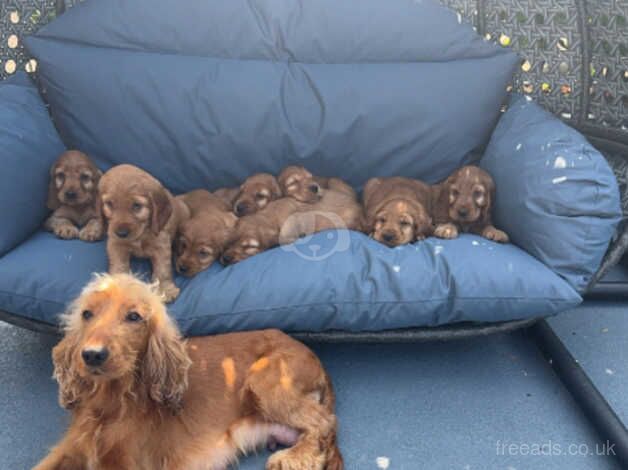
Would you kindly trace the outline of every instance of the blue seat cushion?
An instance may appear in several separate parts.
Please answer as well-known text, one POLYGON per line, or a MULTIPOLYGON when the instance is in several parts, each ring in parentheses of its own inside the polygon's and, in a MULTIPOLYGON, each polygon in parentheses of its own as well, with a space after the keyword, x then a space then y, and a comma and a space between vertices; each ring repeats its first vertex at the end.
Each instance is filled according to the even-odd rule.
POLYGON ((28 238, 42 225, 48 212, 46 205, 50 168, 56 159, 65 149, 52 123, 47 109, 34 83, 23 71, 0 83, 0 153, 0 256, 28 238))
POLYGON ((133 163, 150 172, 176 194, 201 187, 210 189, 237 184, 254 172, 278 173, 287 164, 303 164, 316 174, 342 177, 358 188, 370 177, 408 174, 435 183, 469 160, 469 153, 488 141, 518 57, 510 50, 489 43, 477 35, 470 24, 460 24, 456 13, 431 0, 359 0, 282 0, 274 1, 224 0, 188 0, 183 9, 168 0, 113 0, 80 3, 25 41, 38 61, 38 72, 55 121, 67 145, 82 149, 91 155, 104 170, 117 163, 133 163))
MULTIPOLYGON (((500 245, 472 235, 462 235, 459 239, 447 241, 431 238, 424 242, 391 249, 359 233, 346 231, 326 231, 295 244, 273 249, 227 268, 216 265, 189 280, 177 277, 176 282, 182 288, 181 295, 169 309, 186 335, 200 335, 218 332, 275 327, 288 331, 321 331, 335 329, 354 331, 374 331, 394 328, 428 326, 465 321, 491 322, 550 315, 578 304, 582 299, 571 286, 541 263, 514 245, 500 245)), ((107 269, 104 242, 61 241, 42 231, 0 259, 0 309, 51 324, 77 294, 93 273, 107 269)), ((137 263, 133 269, 145 273, 146 263, 137 263)))
POLYGON ((496 184, 496 196, 494 214, 497 226, 506 230, 514 242, 566 279, 580 292, 584 291, 591 277, 597 270, 612 238, 622 215, 618 185, 612 170, 604 157, 583 136, 529 99, 520 95, 514 95, 508 109, 500 119, 480 164, 493 176, 496 184))

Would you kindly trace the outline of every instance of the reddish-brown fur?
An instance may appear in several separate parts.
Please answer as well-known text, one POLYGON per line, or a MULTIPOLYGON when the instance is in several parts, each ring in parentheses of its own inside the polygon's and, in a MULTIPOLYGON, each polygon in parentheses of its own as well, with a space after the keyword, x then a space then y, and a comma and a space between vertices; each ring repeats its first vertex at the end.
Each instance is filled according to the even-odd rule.
POLYGON ((238 262, 278 245, 281 229, 286 220, 304 204, 292 198, 282 198, 271 202, 263 209, 253 214, 242 217, 238 220, 228 245, 220 261, 226 265, 238 262))
POLYGON ((233 204, 233 212, 239 217, 252 214, 265 207, 271 202, 281 197, 282 194, 276 179, 273 175, 266 173, 258 173, 247 178, 240 187, 237 195, 235 196, 233 204))
POLYGON ((237 221, 237 217, 232 213, 231 208, 225 201, 205 190, 196 190, 177 197, 186 204, 190 211, 190 218, 180 224, 175 244, 176 268, 179 273, 189 277, 194 276, 199 272, 208 268, 214 261, 220 257, 229 239, 237 221))
POLYGON ((152 278, 159 283, 159 287, 166 301, 172 301, 178 296, 179 290, 173 282, 172 263, 172 246, 179 224, 189 217, 189 210, 183 202, 174 198, 158 181, 146 172, 134 166, 125 164, 113 167, 102 176, 99 185, 99 189, 103 213, 108 221, 108 231, 107 250, 110 273, 118 273, 129 272, 131 256, 150 259, 153 271, 152 278))
POLYGON ((182 340, 159 297, 150 287, 127 274, 98 277, 88 285, 63 318, 65 337, 53 350, 54 375, 59 383, 59 399, 62 406, 71 410, 72 418, 67 434, 33 470, 222 470, 235 461, 237 455, 274 441, 291 446, 272 455, 266 464, 266 470, 341 470, 344 464, 336 442, 336 423, 332 385, 318 359, 307 347, 275 329, 182 340))
POLYGON ((102 173, 85 153, 74 150, 63 152, 50 169, 50 179, 48 192, 47 207, 53 211, 50 217, 46 220, 44 227, 60 238, 67 239, 79 238, 85 241, 91 241, 100 240, 104 234, 104 224, 98 198, 98 183, 102 173))
POLYGON ((366 233, 378 241, 392 247, 424 239, 432 234, 433 230, 432 220, 429 214, 431 206, 430 187, 418 180, 401 177, 391 177, 389 178, 374 178, 369 180, 365 186, 363 197, 363 201, 366 217, 366 233))
POLYGON ((492 205, 495 195, 495 185, 490 175, 479 167, 470 165, 461 168, 452 174, 444 181, 433 187, 433 216, 436 227, 434 233, 437 237, 446 238, 456 238, 460 231, 473 233, 498 242, 506 243, 510 240, 507 234, 493 226, 491 217, 492 205))
POLYGON ((339 178, 329 178, 312 175, 307 169, 301 166, 288 166, 281 172, 277 178, 278 183, 284 197, 291 197, 301 202, 308 203, 313 203, 319 201, 322 196, 325 189, 331 189, 351 195, 355 196, 355 192, 352 188, 339 178))

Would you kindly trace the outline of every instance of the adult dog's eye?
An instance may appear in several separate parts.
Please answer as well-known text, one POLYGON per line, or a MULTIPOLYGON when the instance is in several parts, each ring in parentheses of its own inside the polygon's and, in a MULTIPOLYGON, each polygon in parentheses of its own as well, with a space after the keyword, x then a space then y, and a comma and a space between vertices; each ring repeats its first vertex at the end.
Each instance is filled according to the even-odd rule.
POLYGON ((131 207, 132 211, 137 213, 138 212, 142 209, 142 205, 140 203, 134 202, 131 207))
POLYGON ((92 318, 93 316, 93 312, 89 310, 84 310, 81 315, 84 320, 88 320, 92 318))
POLYGON ((125 318, 127 322, 138 322, 142 320, 142 317, 138 312, 134 311, 129 311, 131 312, 128 312, 125 318))

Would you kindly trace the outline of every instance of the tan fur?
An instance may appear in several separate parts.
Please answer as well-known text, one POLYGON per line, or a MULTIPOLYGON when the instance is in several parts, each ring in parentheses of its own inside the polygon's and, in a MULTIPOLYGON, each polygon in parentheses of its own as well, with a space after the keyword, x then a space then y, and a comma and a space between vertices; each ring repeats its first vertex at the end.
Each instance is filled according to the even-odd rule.
POLYGON ((355 192, 352 188, 339 178, 330 178, 315 176, 302 166, 296 166, 292 165, 284 168, 277 178, 278 183, 284 197, 291 197, 301 202, 308 203, 313 203, 319 201, 322 196, 325 189, 332 189, 356 197, 355 192))
POLYGON ((101 214, 98 196, 98 183, 102 173, 85 153, 74 150, 63 152, 50 169, 50 179, 48 192, 47 207, 54 211, 44 224, 44 228, 54 233, 57 237, 65 239, 79 238, 85 241, 94 241, 102 239, 104 232, 104 222, 101 214), (71 198, 67 196, 75 195, 71 198))
POLYGON ((241 185, 233 203, 233 212, 239 217, 252 214, 264 208, 271 202, 283 196, 276 179, 273 175, 266 173, 258 173, 246 179, 241 185))
POLYGON ((365 186, 363 197, 363 201, 366 217, 366 232, 376 240, 391 247, 411 243, 418 240, 422 240, 431 235, 433 231, 432 220, 430 216, 431 203, 429 186, 418 180, 401 177, 391 177, 389 178, 374 178, 369 180, 365 186))
POLYGON ((152 280, 157 281, 166 301, 172 301, 179 295, 179 290, 173 282, 171 249, 178 226, 189 217, 189 210, 183 202, 174 198, 157 180, 144 171, 134 166, 125 164, 116 166, 107 171, 100 180, 99 189, 104 215, 108 221, 108 231, 107 250, 110 273, 118 273, 129 272, 131 256, 151 259, 153 273, 152 280), (128 233, 123 239, 121 233, 128 233))
POLYGON ((190 218, 180 224, 177 235, 175 245, 176 268, 179 273, 189 277, 193 276, 209 267, 217 259, 221 256, 231 235, 238 218, 231 212, 231 207, 224 200, 205 190, 196 190, 175 198, 184 202, 190 210, 190 218))
POLYGON ((60 385, 60 404, 71 409, 72 419, 65 436, 34 469, 43 470, 224 470, 240 453, 253 450, 270 442, 278 442, 292 447, 272 454, 265 467, 269 470, 341 470, 344 464, 336 442, 336 423, 332 385, 318 359, 307 347, 275 329, 182 340, 158 295, 151 287, 127 274, 98 276, 87 286, 63 319, 65 337, 53 350, 55 377, 60 385), (83 349, 96 347, 108 350, 107 359, 96 365, 88 365, 82 358, 83 349), (252 367, 261 360, 267 364, 262 368, 252 367), (229 372, 229 379, 224 375, 225 365, 229 372))
POLYGON ((211 193, 215 196, 222 200, 226 204, 227 204, 230 209, 233 207, 234 202, 238 195, 240 190, 238 186, 234 188, 220 188, 211 193))
POLYGON ((509 242, 509 236, 504 232, 494 227, 491 219, 492 205, 495 195, 495 185, 490 175, 479 167, 470 165, 461 168, 452 174, 444 181, 432 187, 433 215, 436 226, 434 234, 438 237, 445 238, 456 238, 460 232, 468 232, 480 235, 488 239, 498 242, 505 243, 509 242))
POLYGON ((344 192, 331 189, 324 189, 321 198, 316 202, 300 205, 297 211, 285 220, 281 227, 279 243, 284 244, 292 243, 301 237, 325 230, 336 229, 347 229, 359 231, 363 231, 364 219, 362 207, 357 200, 354 192, 344 192))

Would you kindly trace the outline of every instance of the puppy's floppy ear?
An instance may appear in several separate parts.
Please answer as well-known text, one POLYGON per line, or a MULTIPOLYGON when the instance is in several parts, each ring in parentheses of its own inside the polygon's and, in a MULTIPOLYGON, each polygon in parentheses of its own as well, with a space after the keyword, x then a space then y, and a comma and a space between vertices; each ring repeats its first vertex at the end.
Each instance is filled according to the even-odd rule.
POLYGON ((421 203, 412 201, 414 202, 410 206, 411 214, 413 218, 414 224, 414 233, 416 239, 420 236, 427 237, 433 235, 433 224, 432 219, 426 209, 421 203))
POLYGON ((173 210, 172 203, 165 189, 161 187, 150 193, 151 207, 151 229, 154 234, 158 234, 165 226, 172 214, 173 210))
POLYGON ((188 372, 191 362, 186 350, 184 341, 162 304, 156 304, 157 312, 153 312, 153 317, 151 321, 151 333, 142 366, 142 381, 147 387, 148 394, 153 401, 166 407, 174 414, 182 409, 182 398, 188 386, 188 372))
POLYGON ((445 180, 438 184, 432 186, 433 195, 432 208, 434 216, 434 223, 438 224, 448 222, 449 220, 449 209, 450 203, 449 199, 451 186, 455 181, 457 177, 458 171, 456 171, 445 180))
POLYGON ((62 407, 66 409, 73 409, 80 401, 81 396, 87 389, 87 384, 76 371, 74 361, 77 356, 78 338, 77 333, 67 333, 65 337, 53 348, 52 355, 54 367, 54 371, 53 376, 59 384, 59 402, 62 407))
POLYGON ((363 190, 363 202, 365 207, 369 205, 369 202, 373 194, 380 185, 382 181, 378 178, 370 178, 367 182, 363 190))
POLYGON ((270 187, 272 199, 277 199, 282 197, 283 193, 280 187, 276 178, 272 178, 270 187))
POLYGON ((495 197, 495 185, 492 179, 489 175, 482 175, 481 183, 484 187, 486 192, 485 195, 486 199, 485 203, 481 208, 481 220, 489 225, 491 222, 492 202, 495 197))
POLYGON ((57 195, 58 191, 55 184, 55 172, 58 164, 54 164, 51 168, 49 174, 49 181, 47 201, 46 205, 49 209, 53 211, 57 209, 61 206, 61 202, 59 200, 57 195))

